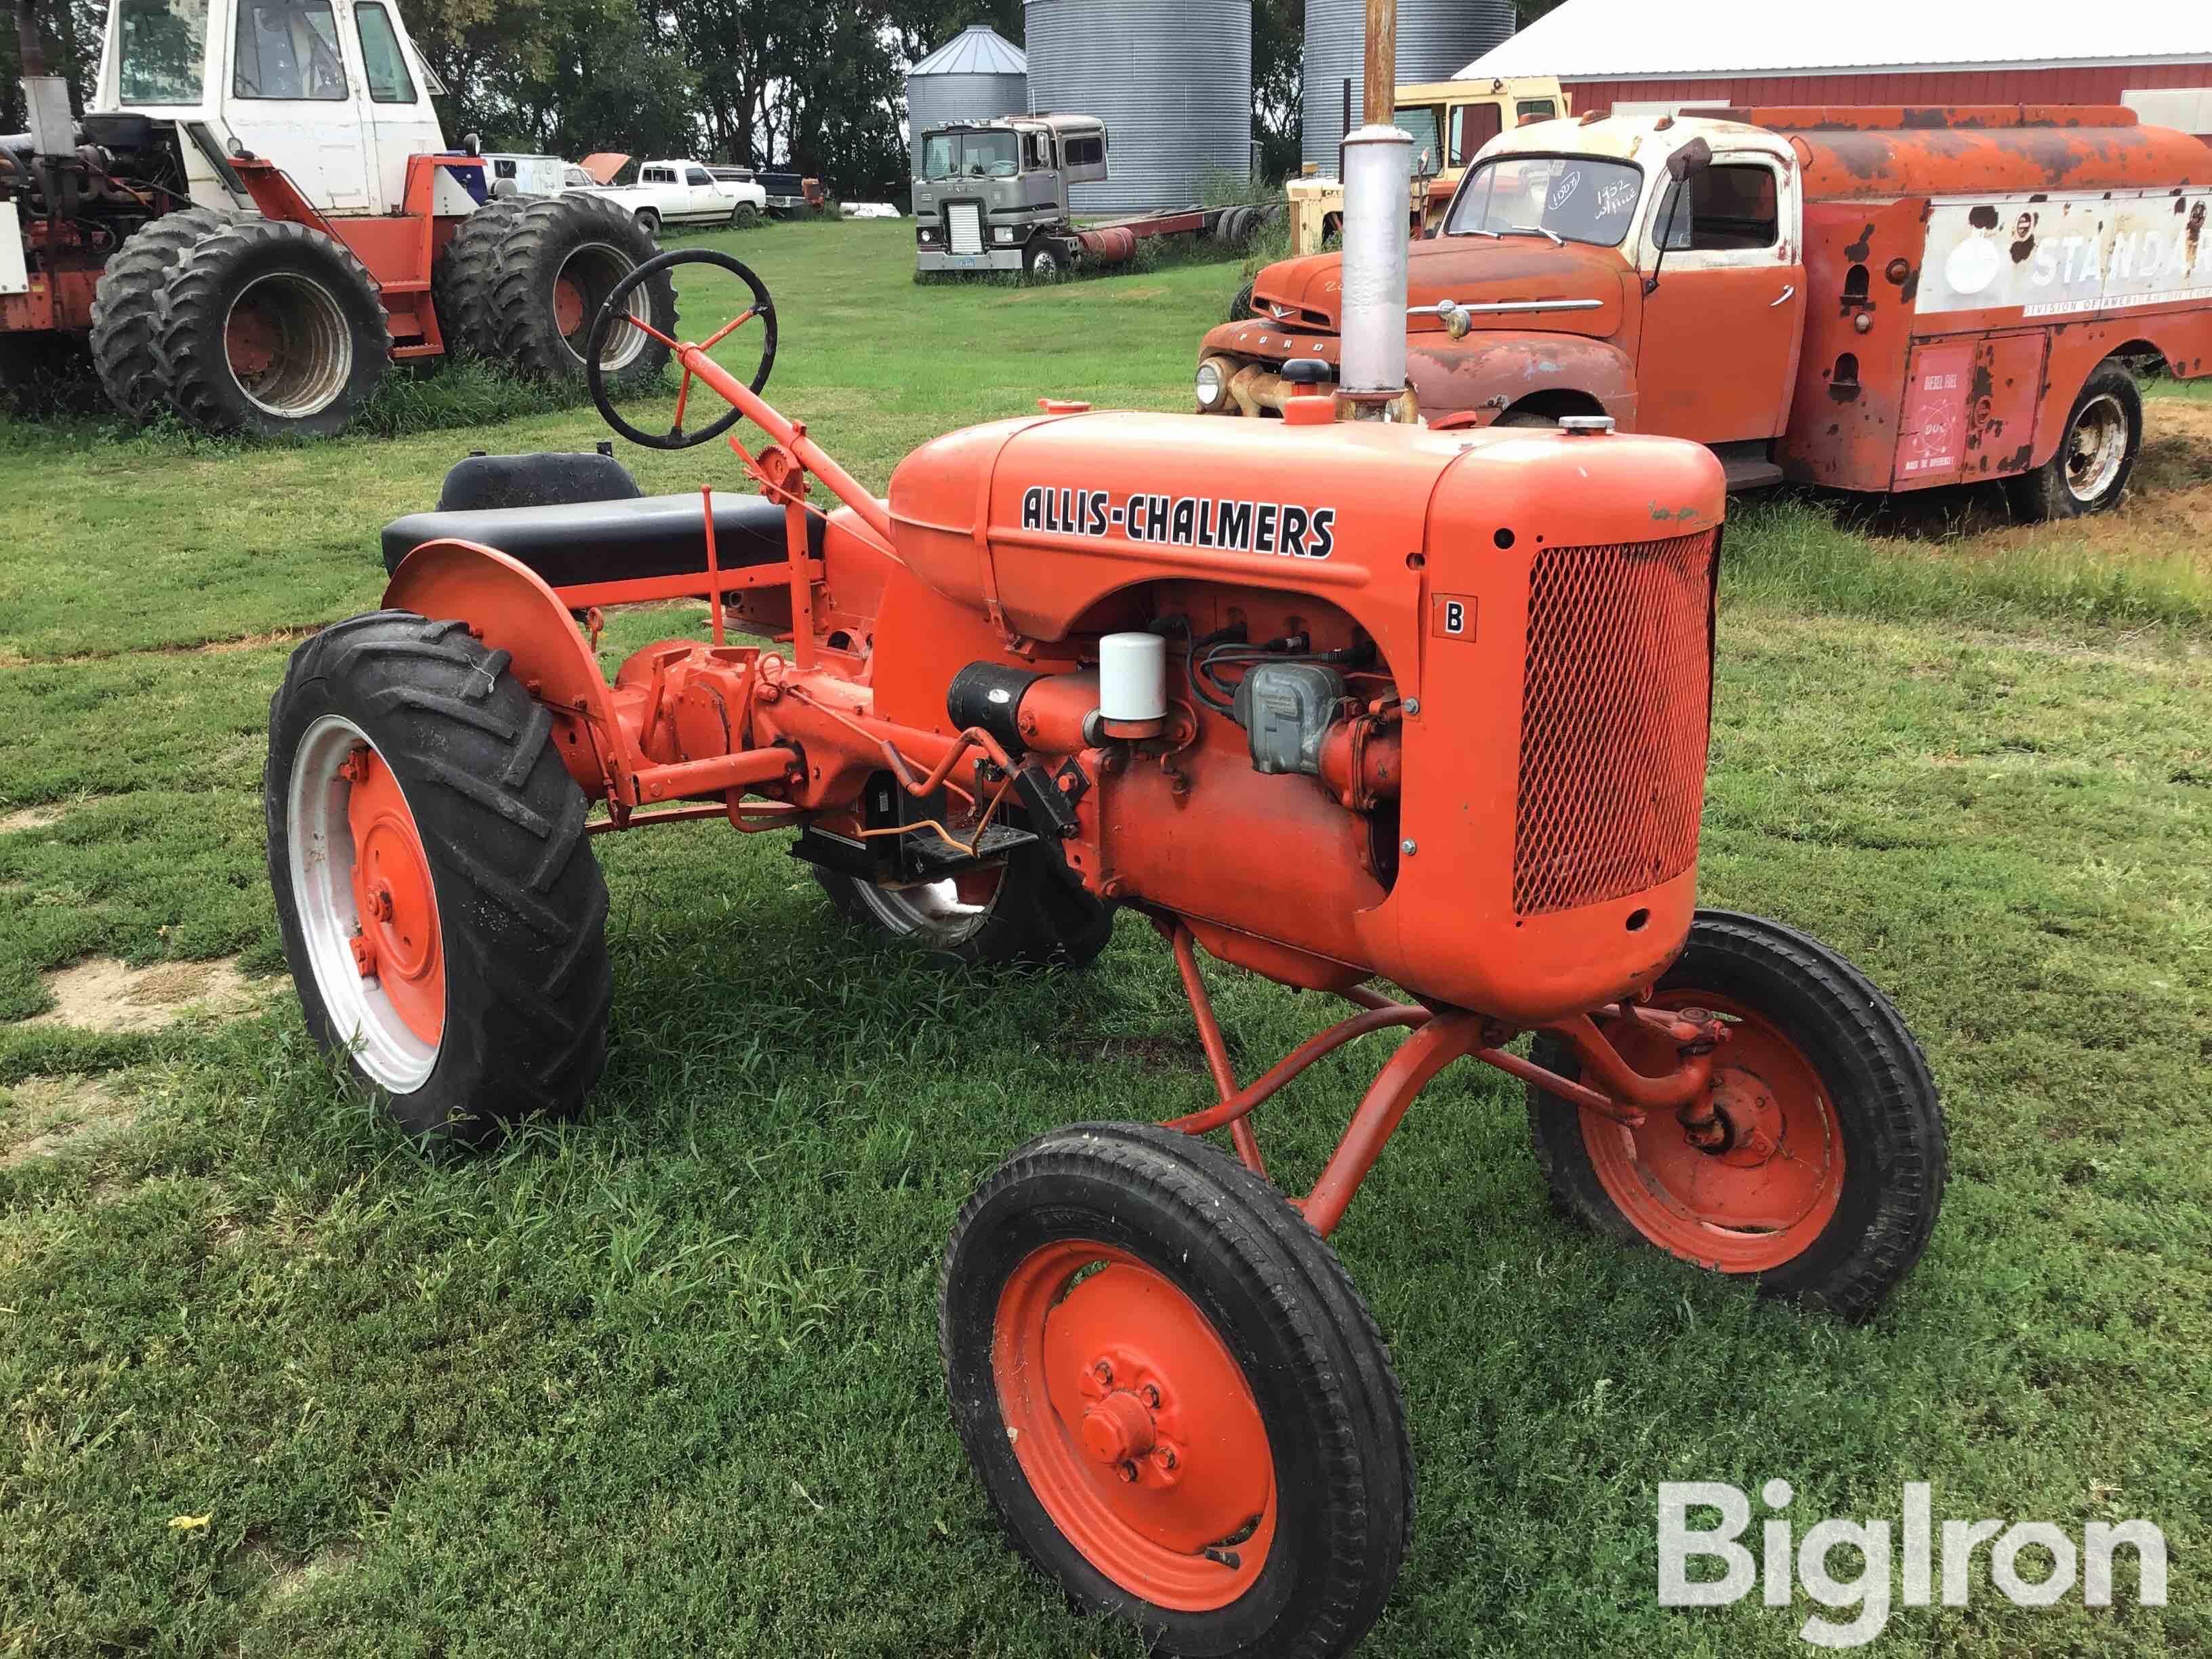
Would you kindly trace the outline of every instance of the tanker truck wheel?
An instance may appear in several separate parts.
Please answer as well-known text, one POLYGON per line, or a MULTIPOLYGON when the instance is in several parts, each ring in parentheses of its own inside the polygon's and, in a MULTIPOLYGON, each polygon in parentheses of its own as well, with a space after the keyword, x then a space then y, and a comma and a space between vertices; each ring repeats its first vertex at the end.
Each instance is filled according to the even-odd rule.
POLYGON ((386 317, 369 272, 343 243, 304 224, 262 219, 236 219, 200 237, 181 258, 160 298, 155 345, 169 404, 182 419, 208 430, 271 436, 336 434, 372 395, 389 366, 391 337, 386 317))
MULTIPOLYGON (((518 374, 538 380, 581 381, 585 377, 584 349, 601 305, 623 277, 659 252, 652 235, 621 208, 602 198, 579 194, 530 200, 502 228, 489 312, 495 357, 518 374)), ((659 379, 669 356, 668 347, 638 328, 611 329, 601 348, 601 373, 610 387, 623 390, 659 379)), ((673 285, 664 274, 637 286, 629 296, 628 311, 665 336, 674 337, 678 313, 673 285)))
POLYGON ((1011 854, 1000 866, 974 870, 933 883, 891 887, 816 867, 817 878, 835 903, 854 924, 959 965, 1086 967, 1109 943, 1114 926, 1113 908, 1060 878, 1046 856, 1032 848, 1011 854))
POLYGON ((491 324, 492 289, 498 271, 498 255, 502 237, 528 202, 526 198, 496 197, 465 217, 434 262, 432 278, 433 303, 449 356, 488 358, 495 355, 496 341, 491 324))
POLYGON ((89 347, 96 373, 112 405, 131 420, 146 420, 163 407, 167 382, 155 348, 159 299, 176 266, 200 238, 231 222, 232 214, 194 206, 165 215, 137 231, 107 264, 97 283, 91 313, 89 347))
MULTIPOLYGON (((1558 1207, 1603 1236, 1656 1247, 1722 1274, 1757 1275, 1760 1295, 1795 1300, 1853 1319, 1869 1315, 1921 1256, 1936 1221, 1948 1173, 1948 1137, 1936 1085, 1917 1046, 1893 1005, 1844 958, 1808 936, 1772 921, 1722 911, 1699 911, 1684 951, 1655 988, 1653 1006, 1713 1010, 1731 1024, 1730 1039, 1717 1050, 1714 1074, 1723 1136, 1703 1146, 1671 1111, 1652 1111, 1637 1130, 1529 1088, 1532 1146, 1558 1207)), ((1607 1030, 1632 1066, 1651 1074, 1670 1069, 1675 1056, 1664 1037, 1613 1022, 1607 1030)), ((1538 1064, 1572 1079, 1579 1061, 1568 1046, 1543 1036, 1532 1053, 1538 1064)))
POLYGON ((549 717, 508 670, 507 652, 486 649, 461 623, 385 611, 332 625, 298 648, 271 705, 265 793, 269 864, 284 948, 311 1035, 328 1057, 382 1096, 396 1121, 425 1145, 482 1146, 507 1125, 538 1114, 568 1115, 579 1108, 603 1065, 611 982, 605 939, 607 891, 585 835, 586 799, 556 752, 549 717))
POLYGON ((2119 362, 2107 361, 2094 370, 2071 409, 2056 453, 2043 466, 2005 480, 2014 510, 2024 519, 2040 521, 2083 515, 2114 506, 2123 495, 2141 448, 2143 419, 2141 395, 2131 374, 2119 362))
POLYGON ((960 1212, 940 1273, 939 1339, 954 1425, 1009 1543, 1085 1613, 1107 1613, 1136 1624, 1156 1654, 1319 1659, 1347 1652, 1372 1625, 1393 1589, 1414 1519, 1414 1478, 1399 1386, 1370 1315, 1331 1249, 1273 1188, 1207 1143, 1148 1125, 1089 1122, 1054 1130, 1025 1145, 999 1167, 960 1212))
POLYGON ((1073 260, 1066 246, 1048 237, 1033 238, 1024 255, 1024 264, 1025 281, 1036 283, 1056 283, 1073 270, 1073 260))

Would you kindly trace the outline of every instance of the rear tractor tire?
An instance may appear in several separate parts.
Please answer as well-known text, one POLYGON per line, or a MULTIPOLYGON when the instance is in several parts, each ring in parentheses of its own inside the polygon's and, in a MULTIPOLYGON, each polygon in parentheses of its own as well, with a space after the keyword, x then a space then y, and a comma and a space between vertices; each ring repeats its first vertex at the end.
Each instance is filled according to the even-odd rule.
POLYGON ((1089 1122, 1050 1131, 1010 1156, 963 1208, 940 1275, 939 1339, 954 1425, 1011 1545, 1081 1608, 1133 1622, 1154 1653, 1222 1659, 1333 1659, 1349 1651, 1375 1621, 1395 1584, 1415 1518, 1414 1475, 1399 1386, 1371 1316, 1328 1243, 1272 1188, 1210 1145, 1151 1125, 1089 1122))
POLYGON ((483 1146, 507 1125, 536 1115, 568 1115, 579 1108, 604 1065, 611 981, 605 940, 607 892, 585 833, 586 799, 555 750, 550 718, 507 669, 507 653, 482 646, 461 623, 385 611, 334 624, 300 647, 272 702, 265 787, 268 858, 283 940, 310 1033, 324 1052, 380 1094, 400 1127, 425 1145, 483 1146))
POLYGON ((1011 854, 998 868, 986 867, 930 884, 891 888, 817 867, 817 878, 850 922, 952 964, 1030 968, 1086 966, 1102 952, 1113 936, 1114 908, 1066 883, 1051 869, 1048 855, 1033 847, 1011 854))
POLYGON ((155 349, 169 405, 182 419, 205 430, 269 436, 321 436, 339 434, 374 392, 389 367, 392 343, 387 319, 369 272, 344 245, 325 234, 296 222, 242 218, 227 222, 198 239, 179 260, 159 301, 155 349))
MULTIPOLYGON (((621 279, 659 252, 649 232, 605 198, 580 194, 530 200, 501 228, 488 322, 496 359, 517 374, 542 380, 580 382, 586 375, 582 352, 602 304, 621 279)), ((611 388, 623 390, 658 380, 669 358, 668 347, 624 324, 610 331, 602 357, 603 375, 611 388)), ((677 319, 674 287, 664 273, 637 286, 627 303, 630 313, 672 338, 677 319)))
POLYGON ((433 300, 448 356, 489 359, 496 355, 496 340, 492 326, 492 295, 501 240, 527 203, 527 199, 513 196, 493 198, 464 218, 433 264, 433 300))
POLYGON ((89 348, 95 371, 111 404, 134 422, 149 419, 165 405, 167 381, 155 347, 160 299, 177 266, 201 238, 232 222, 234 216, 217 210, 193 207, 163 215, 137 231, 108 262, 97 283, 92 308, 89 348))
MULTIPOLYGON (((1808 936, 1771 921, 1725 912, 1699 911, 1682 953, 1654 988, 1654 1006, 1714 1011, 1731 1024, 1730 1039, 1717 1048, 1713 1078, 1721 1135, 1702 1142, 1671 1111, 1652 1110, 1638 1129, 1528 1088, 1531 1144, 1557 1208, 1603 1236, 1658 1248, 1713 1272, 1757 1276, 1761 1296, 1794 1300, 1854 1320, 1869 1315, 1911 1268, 1929 1243, 1947 1180, 1948 1141, 1935 1081, 1901 1017, 1883 994, 1843 957, 1808 936)), ((1607 1032, 1632 1067, 1656 1076, 1674 1061, 1664 1037, 1614 1021, 1607 1032)), ((1565 1078, 1579 1076, 1579 1059, 1567 1045, 1545 1036, 1531 1052, 1537 1063, 1565 1078)))

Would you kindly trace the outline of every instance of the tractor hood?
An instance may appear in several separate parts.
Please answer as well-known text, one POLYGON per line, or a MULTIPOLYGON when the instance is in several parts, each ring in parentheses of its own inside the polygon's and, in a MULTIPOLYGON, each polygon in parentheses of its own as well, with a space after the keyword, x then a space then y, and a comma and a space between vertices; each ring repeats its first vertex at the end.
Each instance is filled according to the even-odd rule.
POLYGON ((631 158, 628 154, 598 152, 586 156, 575 164, 600 185, 610 185, 631 158))
MULTIPOLYGON (((1627 263, 1618 251, 1571 243, 1558 248, 1540 238, 1454 236, 1413 241, 1408 253, 1408 306, 1420 308, 1449 299, 1466 305, 1556 300, 1596 301, 1598 304, 1571 310, 1477 315, 1474 325, 1610 337, 1619 332, 1627 263)), ((1254 283, 1254 313, 1291 329, 1335 333, 1340 322, 1341 255, 1324 253, 1285 260, 1264 269, 1254 283)), ((1443 331, 1444 324, 1436 316, 1409 317, 1408 333, 1443 331)))

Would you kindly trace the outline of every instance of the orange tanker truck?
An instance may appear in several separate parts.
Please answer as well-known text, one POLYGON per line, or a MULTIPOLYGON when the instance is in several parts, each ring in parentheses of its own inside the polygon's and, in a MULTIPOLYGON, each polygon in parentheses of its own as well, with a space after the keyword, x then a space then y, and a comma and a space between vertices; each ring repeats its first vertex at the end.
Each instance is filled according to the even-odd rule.
MULTIPOLYGON (((2094 511, 2118 499, 2142 441, 2142 409, 2130 370, 2150 366, 2182 378, 2212 373, 2212 147, 2179 132, 2140 125, 2125 107, 1747 108, 1658 118, 1589 115, 1526 125, 1491 140, 1462 182, 1441 228, 1409 250, 1406 389, 1395 414, 1437 426, 1549 425, 1565 416, 1608 416, 1623 429, 1698 440, 1719 453, 1734 489, 1789 479, 1873 493, 2002 477, 2023 514, 2040 519, 2094 511)), ((1338 360, 1342 259, 1326 254, 1282 261, 1261 272, 1246 315, 1206 335, 1195 375, 1201 413, 1277 415, 1295 389, 1280 373, 1290 359, 1338 360)))

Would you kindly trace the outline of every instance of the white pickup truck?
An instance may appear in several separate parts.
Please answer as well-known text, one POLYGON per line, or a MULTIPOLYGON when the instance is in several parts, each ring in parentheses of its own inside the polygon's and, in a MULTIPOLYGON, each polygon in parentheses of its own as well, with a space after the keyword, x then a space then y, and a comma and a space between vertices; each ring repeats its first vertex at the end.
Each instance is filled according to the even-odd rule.
POLYGON ((631 213, 649 234, 657 234, 664 225, 725 225, 739 228, 758 222, 767 210, 766 191, 756 182, 717 177, 701 161, 684 159, 650 160, 636 163, 633 183, 616 185, 632 159, 626 155, 598 152, 577 164, 597 183, 571 186, 617 202, 631 213))

